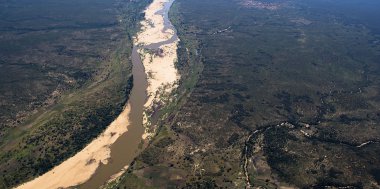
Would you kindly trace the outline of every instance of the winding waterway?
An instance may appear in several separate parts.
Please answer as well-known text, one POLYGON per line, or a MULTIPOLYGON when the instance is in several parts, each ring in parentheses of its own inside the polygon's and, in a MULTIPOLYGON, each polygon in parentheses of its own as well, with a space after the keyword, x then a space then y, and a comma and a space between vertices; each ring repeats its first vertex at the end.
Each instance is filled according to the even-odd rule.
MULTIPOLYGON (((143 121, 144 104, 147 98, 147 84, 148 86, 147 78, 141 58, 138 50, 142 48, 155 50, 160 48, 161 46, 175 42, 178 38, 175 31, 173 35, 170 39, 163 41, 158 41, 155 43, 140 46, 134 45, 132 52, 132 59, 133 67, 132 72, 134 80, 133 81, 133 88, 129 97, 130 111, 129 118, 130 124, 128 127, 128 131, 119 137, 115 143, 111 145, 111 156, 107 165, 101 164, 94 175, 86 182, 79 187, 82 188, 97 188, 106 183, 112 175, 119 173, 124 167, 128 166, 141 151, 142 136, 144 132, 143 121)), ((169 29, 176 31, 174 27, 169 20, 168 13, 174 0, 170 0, 164 4, 163 8, 155 13, 161 15, 164 19, 164 32, 169 29)))

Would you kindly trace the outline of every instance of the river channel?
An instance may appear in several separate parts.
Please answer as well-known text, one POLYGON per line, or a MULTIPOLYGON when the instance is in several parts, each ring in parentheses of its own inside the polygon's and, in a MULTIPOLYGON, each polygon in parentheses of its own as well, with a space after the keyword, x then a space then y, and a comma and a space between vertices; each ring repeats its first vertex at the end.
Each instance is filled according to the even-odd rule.
MULTIPOLYGON (((174 34, 170 39, 163 41, 158 41, 152 44, 139 46, 134 45, 132 52, 132 62, 133 66, 132 70, 133 78, 133 87, 131 91, 130 97, 128 102, 130 106, 129 122, 128 131, 119 137, 111 146, 111 156, 107 164, 102 164, 91 177, 88 181, 79 186, 81 188, 98 188, 107 182, 111 176, 116 174, 131 163, 135 157, 141 153, 142 149, 142 136, 144 132, 143 121, 143 115, 144 107, 147 97, 147 76, 145 72, 143 63, 142 63, 140 55, 137 51, 141 48, 154 50, 159 49, 160 46, 174 42, 178 39, 175 31, 174 34)), ((171 29, 176 31, 169 19, 168 13, 174 0, 170 0, 165 3, 162 9, 155 13, 164 17, 164 30, 171 29)))

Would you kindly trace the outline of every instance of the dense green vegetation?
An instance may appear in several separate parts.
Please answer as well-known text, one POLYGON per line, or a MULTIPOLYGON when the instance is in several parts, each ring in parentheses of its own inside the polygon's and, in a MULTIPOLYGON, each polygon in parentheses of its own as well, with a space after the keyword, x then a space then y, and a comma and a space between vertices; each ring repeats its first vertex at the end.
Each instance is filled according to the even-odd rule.
POLYGON ((132 46, 131 36, 136 33, 140 21, 143 17, 142 11, 151 0, 131 1, 105 1, 101 0, 93 1, 46 1, 42 0, 33 2, 15 1, 1 2, 1 18, 6 18, 0 22, 2 28, 0 53, 1 63, 0 85, 2 108, 1 112, 0 163, 0 188, 9 188, 42 174, 80 150, 89 142, 101 133, 121 111, 128 98, 133 82, 130 57, 132 46), (19 117, 14 116, 19 112, 29 112, 34 110, 19 117), (26 3, 30 8, 23 8, 26 3))
POLYGON ((256 187, 277 188, 281 186, 294 186, 302 188, 344 187, 353 188, 375 188, 379 186, 380 144, 380 121, 379 74, 380 42, 378 26, 378 21, 371 18, 380 16, 372 7, 379 4, 375 1, 356 4, 355 0, 336 3, 329 1, 315 1, 239 0, 235 1, 193 0, 176 0, 172 9, 171 20, 176 27, 181 41, 178 66, 182 74, 193 73, 200 76, 182 78, 180 92, 187 91, 186 98, 179 102, 173 112, 162 121, 161 129, 150 145, 133 163, 126 174, 117 182, 108 187, 117 188, 243 188, 249 184, 256 187), (354 6, 360 6, 369 12, 350 14, 354 6))

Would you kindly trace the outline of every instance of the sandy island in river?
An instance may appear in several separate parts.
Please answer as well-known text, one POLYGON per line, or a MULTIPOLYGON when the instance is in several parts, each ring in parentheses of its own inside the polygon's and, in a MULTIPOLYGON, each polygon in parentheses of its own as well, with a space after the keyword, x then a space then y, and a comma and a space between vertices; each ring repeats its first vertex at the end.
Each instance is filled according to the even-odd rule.
MULTIPOLYGON (((105 131, 81 151, 74 156, 68 159, 48 172, 35 179, 17 187, 19 189, 33 189, 37 188, 42 189, 65 188, 83 183, 91 178, 101 163, 106 164, 110 156, 110 146, 124 133, 128 130, 129 121, 130 105, 128 104, 121 114, 110 125, 105 131)), ((176 85, 176 81, 180 78, 174 65, 177 58, 177 46, 178 40, 173 43, 162 45, 160 54, 149 52, 149 53, 142 49, 139 50, 148 78, 148 99, 143 108, 150 109, 155 101, 160 99, 159 92, 170 92, 176 85)), ((147 45, 168 40, 175 34, 171 28, 164 31, 164 20, 163 16, 155 13, 164 8, 164 4, 168 0, 154 0, 145 11, 145 20, 141 22, 142 26, 142 31, 137 34, 134 43, 140 45, 147 45)), ((111 178, 113 179, 121 175, 118 173, 111 178)), ((150 135, 145 133, 143 139, 150 135)), ((146 115, 144 120, 147 120, 146 115)))
MULTIPOLYGON (((147 92, 148 98, 144 106, 145 110, 150 110, 154 104, 156 102, 160 101, 161 95, 169 93, 178 85, 176 84, 180 77, 175 67, 175 63, 177 60, 177 50, 178 40, 160 46, 158 50, 153 51, 142 48, 139 51, 147 76, 148 84, 147 92)), ((142 45, 148 45, 165 41, 173 37, 175 33, 173 29, 169 28, 165 29, 164 24, 164 15, 156 14, 158 11, 164 9, 164 4, 169 0, 154 0, 145 11, 145 20, 141 22, 142 30, 135 38, 135 44, 142 45)), ((143 136, 143 140, 155 133, 153 132, 149 132, 147 129, 143 136)), ((144 112, 144 119, 143 124, 146 125, 148 121, 146 112, 144 112)))

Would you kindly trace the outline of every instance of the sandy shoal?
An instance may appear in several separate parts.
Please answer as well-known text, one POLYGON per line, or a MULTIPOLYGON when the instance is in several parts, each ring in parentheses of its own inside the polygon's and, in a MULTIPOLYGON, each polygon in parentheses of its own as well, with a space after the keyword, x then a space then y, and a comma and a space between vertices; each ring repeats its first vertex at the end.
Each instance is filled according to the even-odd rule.
POLYGON ((130 105, 128 104, 122 112, 107 128, 104 132, 74 156, 68 159, 48 172, 37 178, 17 187, 17 189, 44 189, 65 188, 83 183, 89 179, 94 174, 100 163, 107 164, 108 160, 110 157, 110 145, 114 143, 123 133, 127 132, 127 127, 129 124, 130 105))
MULTIPOLYGON (((148 97, 147 101, 144 106, 145 110, 151 108, 154 102, 160 99, 159 93, 164 92, 169 92, 176 87, 175 83, 179 80, 180 77, 175 67, 175 63, 177 60, 177 50, 178 40, 174 41, 174 42, 160 46, 161 51, 160 54, 144 51, 144 49, 140 49, 139 52, 147 75, 148 85, 147 89, 148 97)), ((145 20, 141 22, 142 28, 141 32, 139 32, 135 39, 135 44, 147 45, 168 40, 174 35, 173 29, 168 28, 164 30, 164 16, 156 13, 164 8, 164 3, 169 1, 167 0, 154 0, 145 11, 145 20)), ((147 120, 146 115, 144 115, 144 125, 147 120)))
POLYGON ((164 9, 164 3, 169 1, 167 0, 154 0, 147 8, 144 12, 145 14, 145 18, 141 23, 142 27, 141 28, 141 32, 138 33, 136 37, 136 44, 150 44, 159 42, 164 41, 169 39, 174 35, 174 31, 171 29, 166 29, 164 32, 164 17, 161 15, 156 13, 161 10, 164 9))
POLYGON ((175 86, 175 82, 180 78, 175 67, 175 62, 177 59, 177 43, 171 43, 166 45, 160 46, 163 51, 162 55, 158 55, 151 53, 139 53, 141 54, 146 73, 148 77, 148 86, 147 88, 148 98, 145 104, 145 108, 149 108, 158 97, 157 92, 164 90, 164 92, 170 92, 175 86))

